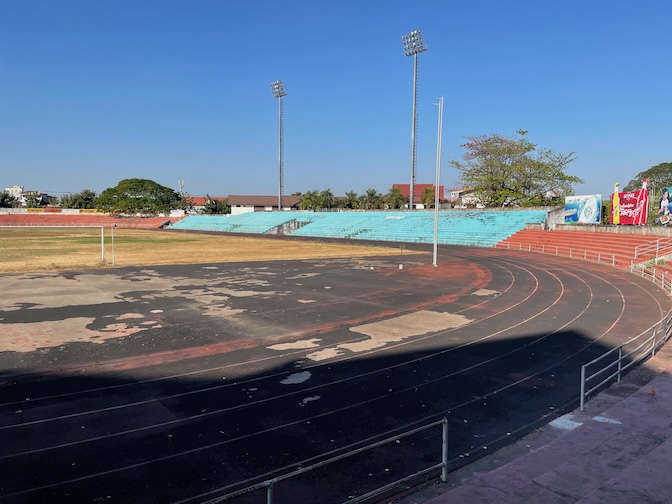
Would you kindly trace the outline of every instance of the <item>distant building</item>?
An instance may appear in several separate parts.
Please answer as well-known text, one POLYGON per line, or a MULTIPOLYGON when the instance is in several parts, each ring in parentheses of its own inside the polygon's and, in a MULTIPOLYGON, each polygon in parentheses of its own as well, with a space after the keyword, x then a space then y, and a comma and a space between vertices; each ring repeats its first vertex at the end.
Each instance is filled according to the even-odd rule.
POLYGON ((30 191, 23 191, 18 199, 22 206, 26 206, 29 197, 33 197, 37 198, 39 206, 46 206, 50 204, 55 198, 43 192, 37 191, 32 190, 30 191))
MULTIPOLYGON (((228 203, 231 208, 231 213, 234 214, 249 212, 270 211, 278 211, 278 196, 272 196, 236 195, 229 195, 228 199, 228 203)), ((288 195, 282 197, 282 211, 297 210, 302 196, 296 196, 288 195)))
POLYGON ((193 203, 194 207, 194 213, 201 213, 206 203, 210 200, 214 200, 218 201, 227 200, 227 197, 217 196, 210 197, 206 196, 195 196, 190 198, 193 203))
POLYGON ((453 205, 458 208, 465 208, 470 207, 483 208, 481 201, 474 193, 473 188, 467 187, 462 188, 450 189, 450 200, 453 205))
POLYGON ((16 185, 12 187, 6 187, 4 191, 15 198, 20 207, 25 207, 27 203, 27 198, 32 197, 37 197, 40 206, 46 206, 50 204, 54 201, 54 197, 40 191, 31 190, 27 191, 24 190, 24 186, 16 185))
POLYGON ((24 186, 22 186, 14 185, 16 186, 4 188, 4 192, 5 192, 14 197, 18 199, 20 199, 21 196, 24 190, 24 186))
MULTIPOLYGON (((433 184, 414 184, 414 191, 413 203, 416 208, 423 208, 422 201, 422 196, 426 188, 430 188, 433 190, 436 186, 433 184)), ((393 184, 393 187, 396 187, 400 189, 403 196, 408 200, 410 195, 410 184, 393 184)), ((444 192, 444 185, 439 185, 439 202, 440 206, 445 203, 447 203, 444 192)))

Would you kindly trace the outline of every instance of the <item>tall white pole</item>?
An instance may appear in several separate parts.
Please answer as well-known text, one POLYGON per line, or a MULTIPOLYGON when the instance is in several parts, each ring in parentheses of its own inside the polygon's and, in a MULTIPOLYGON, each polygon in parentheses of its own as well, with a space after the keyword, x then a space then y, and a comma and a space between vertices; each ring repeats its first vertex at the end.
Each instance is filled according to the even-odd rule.
POLYGON ((441 162, 442 146, 442 133, 443 111, 443 96, 441 96, 437 104, 438 108, 438 122, 437 145, 436 173, 435 192, 434 236, 433 259, 433 266, 437 267, 438 265, 437 259, 438 253, 438 231, 439 209, 440 200, 439 195, 441 162))

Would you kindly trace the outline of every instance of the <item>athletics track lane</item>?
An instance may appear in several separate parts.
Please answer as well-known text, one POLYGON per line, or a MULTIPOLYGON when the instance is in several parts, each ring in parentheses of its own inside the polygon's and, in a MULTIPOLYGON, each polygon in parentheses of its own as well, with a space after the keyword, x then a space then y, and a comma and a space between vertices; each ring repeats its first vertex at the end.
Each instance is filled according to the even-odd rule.
MULTIPOLYGON (((0 498, 5 502, 202 502, 247 484, 294 469, 300 461, 346 449, 363 440, 376 440, 381 433, 403 431, 446 416, 450 425, 449 456, 454 468, 514 440, 577 404, 579 366, 653 324, 669 309, 669 301, 654 285, 624 271, 560 258, 487 249, 442 247, 439 268, 420 264, 418 257, 405 256, 403 270, 394 259, 326 260, 140 268, 100 271, 3 276, 0 325, 5 347, 1 350, 0 427, 0 498)), ((277 486, 276 502, 339 502, 438 461, 440 437, 427 433, 396 445, 277 486)), ((233 502, 264 502, 261 495, 233 502)))

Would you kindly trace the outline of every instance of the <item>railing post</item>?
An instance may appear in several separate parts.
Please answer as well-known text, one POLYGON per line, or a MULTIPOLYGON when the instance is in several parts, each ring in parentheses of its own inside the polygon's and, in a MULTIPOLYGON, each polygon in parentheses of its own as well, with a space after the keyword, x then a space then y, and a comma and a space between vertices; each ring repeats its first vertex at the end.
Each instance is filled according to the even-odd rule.
POLYGON ((623 345, 619 346, 618 357, 618 363, 617 370, 618 368, 617 375, 617 383, 621 382, 622 365, 622 361, 623 345))
POLYGON ((267 489, 267 495, 266 504, 273 504, 273 482, 269 482, 267 489))
POLYGON ((447 466, 448 456, 448 422, 446 418, 444 418, 442 428, 442 465, 441 482, 446 483, 448 479, 448 470, 447 466))
POLYGON ((651 357, 655 356, 656 346, 656 336, 657 334, 656 327, 653 328, 652 342, 651 357))
POLYGON ((586 368, 584 364, 581 368, 581 382, 580 386, 581 390, 580 405, 580 411, 584 412, 585 396, 585 380, 586 368))

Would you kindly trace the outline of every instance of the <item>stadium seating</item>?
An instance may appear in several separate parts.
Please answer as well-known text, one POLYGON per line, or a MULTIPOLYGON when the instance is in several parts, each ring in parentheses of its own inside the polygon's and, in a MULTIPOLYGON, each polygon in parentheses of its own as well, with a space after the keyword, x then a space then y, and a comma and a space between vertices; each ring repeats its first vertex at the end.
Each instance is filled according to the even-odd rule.
MULTIPOLYGON (((225 216, 191 216, 172 225, 176 229, 258 234, 277 232, 280 226, 287 225, 283 232, 292 236, 353 239, 394 242, 419 243, 433 243, 435 211, 392 211, 310 212, 300 211, 296 212, 255 212, 225 216)), ((491 247, 525 227, 526 223, 540 223, 546 220, 547 210, 521 210, 499 211, 480 210, 468 211, 439 211, 437 243, 491 247)))
POLYGON ((642 257, 635 254, 637 247, 652 243, 659 237, 643 234, 609 233, 604 232, 563 230, 546 231, 531 229, 526 229, 517 232, 496 245, 497 248, 520 250, 527 250, 582 259, 585 258, 593 261, 610 263, 617 267, 627 267, 634 263, 643 262, 651 259, 651 254, 642 257))

